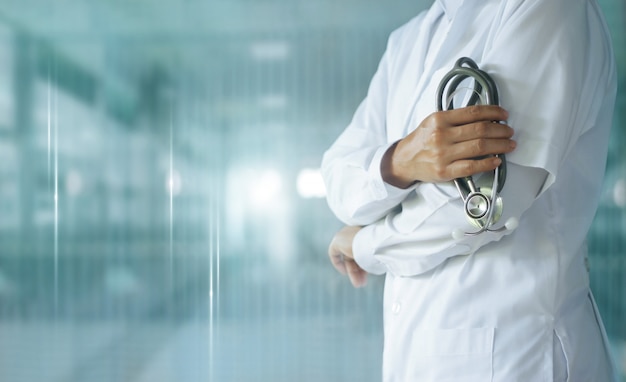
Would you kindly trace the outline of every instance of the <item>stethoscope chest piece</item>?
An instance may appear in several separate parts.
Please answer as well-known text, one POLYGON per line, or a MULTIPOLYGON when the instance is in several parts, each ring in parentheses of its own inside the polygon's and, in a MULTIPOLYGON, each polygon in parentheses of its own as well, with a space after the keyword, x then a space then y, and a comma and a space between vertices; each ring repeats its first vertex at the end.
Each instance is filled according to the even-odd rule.
POLYGON ((468 220, 471 224, 477 228, 481 228, 486 226, 488 222, 491 224, 497 223, 502 216, 503 206, 502 198, 499 196, 496 197, 495 202, 491 202, 492 190, 488 187, 481 187, 478 191, 469 194, 464 201, 465 212, 468 220), (489 217, 490 212, 491 214, 490 220, 489 217))

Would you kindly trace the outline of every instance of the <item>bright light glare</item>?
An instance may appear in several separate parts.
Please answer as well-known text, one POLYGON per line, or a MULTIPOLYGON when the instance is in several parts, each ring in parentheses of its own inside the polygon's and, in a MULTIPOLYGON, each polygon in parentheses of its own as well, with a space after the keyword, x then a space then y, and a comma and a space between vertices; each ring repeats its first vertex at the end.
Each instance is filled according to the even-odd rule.
POLYGON ((260 208, 278 197, 282 189, 282 180, 279 173, 274 170, 266 170, 253 180, 250 186, 250 195, 252 203, 260 208))
POLYGON ((168 176, 167 180, 166 181, 166 186, 167 192, 171 194, 172 195, 176 196, 180 194, 182 187, 182 180, 180 174, 175 170, 173 170, 168 176))
POLYGON ((297 178, 297 190, 300 196, 304 198, 322 198, 326 196, 326 190, 322 176, 319 169, 312 169, 306 168, 301 170, 297 178))

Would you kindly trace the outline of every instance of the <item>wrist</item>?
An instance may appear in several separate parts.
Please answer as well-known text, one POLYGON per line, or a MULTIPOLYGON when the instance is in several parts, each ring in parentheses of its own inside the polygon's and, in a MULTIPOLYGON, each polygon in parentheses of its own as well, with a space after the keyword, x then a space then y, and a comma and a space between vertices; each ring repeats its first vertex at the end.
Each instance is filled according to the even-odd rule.
POLYGON ((400 174, 398 170, 398 166, 395 166, 393 160, 395 151, 399 142, 400 141, 396 141, 385 152, 382 157, 380 170, 383 181, 393 186, 401 189, 405 189, 410 187, 419 181, 412 179, 408 179, 400 174))

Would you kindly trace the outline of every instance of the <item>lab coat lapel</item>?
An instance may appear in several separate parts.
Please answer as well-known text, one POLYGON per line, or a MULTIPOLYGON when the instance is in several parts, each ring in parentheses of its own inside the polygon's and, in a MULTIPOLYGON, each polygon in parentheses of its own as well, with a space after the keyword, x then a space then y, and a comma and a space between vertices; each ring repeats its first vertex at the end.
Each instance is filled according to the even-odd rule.
POLYGON ((442 14, 442 10, 439 4, 435 3, 427 13, 419 29, 418 34, 419 38, 410 49, 411 53, 407 58, 408 68, 402 69, 402 81, 398 81, 397 101, 401 102, 402 107, 398 108, 398 113, 391 113, 399 117, 394 121, 393 126, 401 126, 401 129, 391 129, 389 139, 394 140, 402 138, 408 129, 415 106, 415 102, 424 85, 427 75, 425 68, 426 58, 431 46, 431 42, 435 29, 435 22, 442 14))
MULTIPOLYGON (((462 41, 466 36, 477 7, 472 6, 472 1, 464 1, 457 10, 454 18, 450 22, 449 29, 440 46, 435 47, 431 47, 429 43, 433 36, 435 26, 434 21, 442 12, 438 5, 439 13, 433 14, 433 18, 424 23, 424 27, 427 28, 423 35, 428 37, 428 41, 422 41, 418 54, 419 70, 414 71, 419 78, 417 81, 407 81, 408 84, 412 84, 417 83, 417 86, 411 91, 404 94, 412 94, 411 98, 405 119, 405 135, 413 130, 416 126, 412 126, 412 118, 414 110, 419 98, 430 81, 433 73, 444 65, 448 65, 450 61, 454 62, 459 54, 462 41), (428 55, 432 55, 431 59, 427 59, 428 55), (452 56, 457 57, 451 59, 452 56)), ((435 111, 434 102, 436 94, 432 94, 433 102, 433 111, 435 111)))
MULTIPOLYGON (((432 61, 431 73, 440 67, 440 65, 445 64, 452 59, 454 61, 460 57, 460 51, 464 48, 463 40, 471 36, 472 23, 481 7, 473 4, 473 1, 464 1, 456 11, 450 23, 449 29, 440 49, 435 53, 436 55, 432 61)), ((470 57, 477 61, 479 57, 470 57)))

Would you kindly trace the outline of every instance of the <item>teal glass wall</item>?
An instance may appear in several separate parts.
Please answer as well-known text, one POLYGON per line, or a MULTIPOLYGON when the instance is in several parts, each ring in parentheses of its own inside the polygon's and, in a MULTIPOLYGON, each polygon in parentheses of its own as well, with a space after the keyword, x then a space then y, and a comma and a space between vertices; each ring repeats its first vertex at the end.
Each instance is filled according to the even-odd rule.
MULTIPOLYGON (((14 1, 0 1, 0 381, 15 382, 333 381, 379 381, 382 344, 382 278, 372 278, 366 289, 354 290, 327 262, 326 249, 333 234, 341 225, 327 209, 317 172, 322 154, 348 122, 365 93, 390 32, 429 5, 431 1, 233 0, 199 1, 14 1)), ((613 37, 620 72, 620 89, 602 204, 589 237, 592 285, 621 370, 626 373, 626 162, 624 150, 626 48, 623 1, 602 0, 613 37)))

